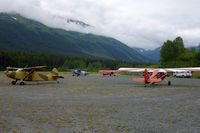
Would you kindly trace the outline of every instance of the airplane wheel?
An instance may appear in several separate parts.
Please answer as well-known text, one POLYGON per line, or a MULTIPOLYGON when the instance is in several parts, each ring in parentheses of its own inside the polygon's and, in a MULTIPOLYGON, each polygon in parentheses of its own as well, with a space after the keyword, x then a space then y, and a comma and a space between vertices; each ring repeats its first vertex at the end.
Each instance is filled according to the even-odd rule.
POLYGON ((25 85, 25 83, 24 82, 20 82, 20 85, 25 85))
POLYGON ((171 84, 171 81, 168 81, 168 86, 172 85, 171 84))
POLYGON ((14 85, 16 84, 16 81, 12 81, 11 84, 14 85))
POLYGON ((146 83, 144 86, 145 87, 147 87, 146 83))
POLYGON ((74 74, 71 76, 76 76, 74 74))

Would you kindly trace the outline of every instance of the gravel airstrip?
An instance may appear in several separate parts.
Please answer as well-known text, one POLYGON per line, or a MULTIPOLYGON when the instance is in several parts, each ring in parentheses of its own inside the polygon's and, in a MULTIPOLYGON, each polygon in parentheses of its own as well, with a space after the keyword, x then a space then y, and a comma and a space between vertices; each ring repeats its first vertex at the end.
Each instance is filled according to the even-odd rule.
POLYGON ((2 72, 0 75, 0 133, 61 133, 135 133, 163 133, 167 132, 186 133, 200 133, 200 80, 196 79, 179 79, 171 78, 172 85, 168 87, 165 82, 146 87, 143 85, 135 83, 131 80, 131 76, 104 77, 100 75, 89 75, 85 77, 73 77, 70 75, 64 75, 65 79, 59 79, 60 83, 52 82, 41 82, 38 84, 34 82, 28 82, 23 86, 10 84, 11 81, 2 72))

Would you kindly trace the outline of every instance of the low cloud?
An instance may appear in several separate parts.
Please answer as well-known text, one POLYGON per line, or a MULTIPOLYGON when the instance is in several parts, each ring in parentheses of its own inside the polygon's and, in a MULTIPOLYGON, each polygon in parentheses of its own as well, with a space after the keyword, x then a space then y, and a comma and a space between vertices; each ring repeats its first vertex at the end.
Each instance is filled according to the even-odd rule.
POLYGON ((74 30, 87 33, 89 32, 102 35, 113 37, 132 47, 142 47, 148 49, 152 49, 161 46, 165 40, 169 39, 173 39, 178 36, 183 37, 186 46, 192 46, 197 45, 200 41, 199 35, 200 31, 200 17, 199 15, 200 9, 198 6, 200 3, 200 1, 196 0, 185 1, 179 0, 153 0, 149 1, 145 0, 102 0, 98 1, 90 0, 58 0, 54 1, 48 0, 7 0, 5 1, 0 1, 0 12, 12 12, 19 13, 26 17, 39 21, 49 26, 61 28, 68 30, 74 30), (82 21, 93 26, 87 29, 86 28, 82 28, 72 24, 67 24, 63 21, 68 18, 82 21))

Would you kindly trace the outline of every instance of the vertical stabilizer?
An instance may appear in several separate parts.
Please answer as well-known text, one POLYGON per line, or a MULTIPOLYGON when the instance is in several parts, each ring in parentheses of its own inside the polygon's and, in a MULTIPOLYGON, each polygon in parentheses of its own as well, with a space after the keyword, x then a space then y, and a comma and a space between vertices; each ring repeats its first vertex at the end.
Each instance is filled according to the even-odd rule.
POLYGON ((149 77, 149 75, 147 69, 145 69, 144 72, 144 82, 147 83, 148 83, 149 77))
POLYGON ((51 77, 58 76, 58 70, 55 68, 51 69, 53 70, 48 74, 48 77, 51 77))
POLYGON ((59 76, 58 70, 55 68, 53 68, 51 72, 47 75, 50 80, 57 80, 59 78, 65 78, 63 76, 59 76))
POLYGON ((58 76, 58 70, 55 68, 53 68, 51 72, 52 75, 54 76, 58 76))

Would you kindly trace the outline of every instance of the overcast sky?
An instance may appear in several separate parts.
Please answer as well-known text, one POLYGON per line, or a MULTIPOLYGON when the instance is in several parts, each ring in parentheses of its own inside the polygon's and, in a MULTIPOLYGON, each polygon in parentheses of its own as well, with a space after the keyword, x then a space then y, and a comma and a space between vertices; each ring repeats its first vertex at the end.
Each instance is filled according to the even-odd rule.
POLYGON ((0 12, 16 12, 21 14, 27 17, 38 20, 42 22, 47 25, 55 27, 63 28, 71 30, 76 30, 86 32, 90 32, 107 36, 113 37, 128 45, 132 47, 140 47, 148 49, 152 49, 161 46, 165 40, 169 39, 173 39, 178 36, 181 36, 184 40, 186 46, 193 46, 197 45, 200 41, 200 1, 198 0, 0 0, 0 12), (86 29, 81 28, 73 25, 66 25, 61 18, 69 18, 83 21, 84 22, 93 26, 92 28, 86 29))

